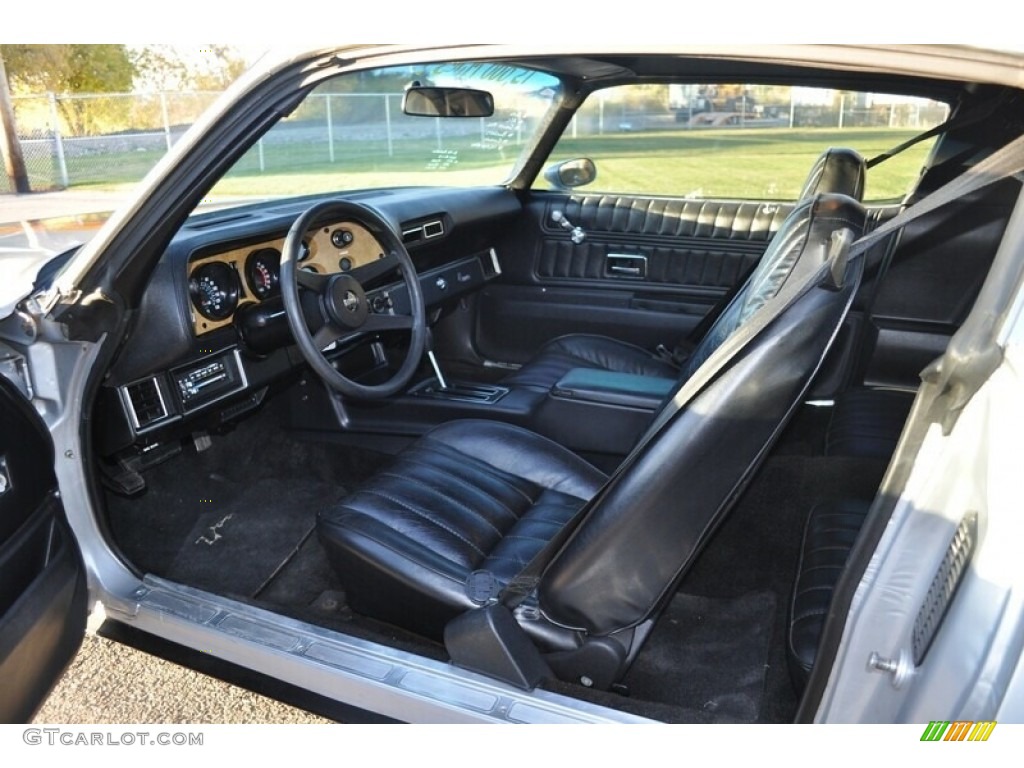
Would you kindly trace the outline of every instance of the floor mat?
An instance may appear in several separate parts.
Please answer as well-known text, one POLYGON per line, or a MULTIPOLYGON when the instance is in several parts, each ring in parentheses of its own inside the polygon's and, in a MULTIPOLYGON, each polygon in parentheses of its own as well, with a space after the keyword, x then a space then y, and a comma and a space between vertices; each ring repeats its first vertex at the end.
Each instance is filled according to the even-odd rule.
POLYGON ((760 709, 776 604, 775 596, 770 592, 755 592, 732 598, 715 598, 685 594, 677 594, 662 615, 624 681, 634 698, 666 703, 702 712, 712 722, 756 722, 760 709))
POLYGON ((347 492, 333 484, 304 482, 300 485, 277 479, 261 479, 228 502, 218 504, 216 497, 202 501, 211 508, 200 515, 170 567, 168 577, 213 592, 253 597, 289 562, 313 531, 317 512, 322 508, 341 499, 347 492))

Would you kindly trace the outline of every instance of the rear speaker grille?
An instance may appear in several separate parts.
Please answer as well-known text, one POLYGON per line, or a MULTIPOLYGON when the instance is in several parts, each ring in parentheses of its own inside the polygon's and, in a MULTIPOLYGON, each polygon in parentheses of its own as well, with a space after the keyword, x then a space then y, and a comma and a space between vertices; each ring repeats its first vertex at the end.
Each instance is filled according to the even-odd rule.
POLYGON ((914 664, 919 665, 923 660, 935 637, 962 579, 975 548, 977 537, 977 512, 969 512, 960 522, 948 547, 945 556, 932 581, 924 603, 919 611, 914 624, 912 642, 914 664))

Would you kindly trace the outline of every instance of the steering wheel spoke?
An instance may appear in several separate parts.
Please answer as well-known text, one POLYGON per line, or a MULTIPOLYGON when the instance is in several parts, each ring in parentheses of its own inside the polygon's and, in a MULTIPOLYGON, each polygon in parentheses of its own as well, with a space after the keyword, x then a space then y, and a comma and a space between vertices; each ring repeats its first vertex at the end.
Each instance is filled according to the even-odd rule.
POLYGON ((313 336, 313 342, 317 349, 322 351, 326 347, 338 340, 345 335, 345 331, 338 328, 332 323, 328 322, 323 325, 313 336))
POLYGON ((325 292, 330 282, 330 276, 300 268, 295 271, 295 279, 298 284, 303 287, 321 294, 325 292))
POLYGON ((400 266, 400 261, 396 253, 392 252, 382 258, 367 263, 352 270, 352 274, 364 284, 368 283, 396 269, 400 266))
POLYGON ((370 332, 381 331, 404 330, 412 330, 414 323, 414 318, 408 315, 398 314, 375 314, 371 313, 367 318, 362 330, 370 332))

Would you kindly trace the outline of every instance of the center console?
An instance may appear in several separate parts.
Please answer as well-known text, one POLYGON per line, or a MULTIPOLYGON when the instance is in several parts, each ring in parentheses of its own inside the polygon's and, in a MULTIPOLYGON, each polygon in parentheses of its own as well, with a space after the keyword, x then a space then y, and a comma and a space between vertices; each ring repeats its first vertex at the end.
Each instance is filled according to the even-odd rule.
POLYGON ((678 385, 675 379, 654 377, 575 367, 564 375, 544 398, 532 419, 535 429, 559 443, 579 452, 624 455, 630 451, 653 420, 655 414, 678 385))

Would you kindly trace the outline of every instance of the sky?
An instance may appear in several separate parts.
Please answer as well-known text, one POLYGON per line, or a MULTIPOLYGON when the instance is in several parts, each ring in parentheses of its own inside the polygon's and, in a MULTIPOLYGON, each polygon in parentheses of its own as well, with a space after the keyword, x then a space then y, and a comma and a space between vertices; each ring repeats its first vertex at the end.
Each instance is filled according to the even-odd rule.
POLYGON ((208 0, 176 0, 172 3, 140 5, 137 0, 47 0, 45 18, 61 22, 40 24, 39 4, 19 3, 4 9, 3 42, 86 42, 177 43, 200 38, 243 46, 255 56, 260 50, 280 43, 310 45, 350 42, 455 42, 455 36, 480 42, 523 41, 556 43, 565 40, 738 43, 856 42, 957 42, 997 48, 1021 48, 1018 25, 991 23, 1006 14, 1002 0, 970 0, 971 14, 942 12, 931 18, 919 3, 894 3, 889 0, 859 0, 855 5, 836 6, 831 18, 827 6, 811 0, 774 0, 768 12, 753 2, 746 14, 736 5, 723 20, 721 4, 661 3, 652 1, 634 5, 636 13, 624 13, 621 6, 602 6, 590 0, 516 0, 504 3, 475 0, 436 0, 425 7, 395 2, 359 3, 323 0, 292 0, 275 5, 215 3, 208 0))

